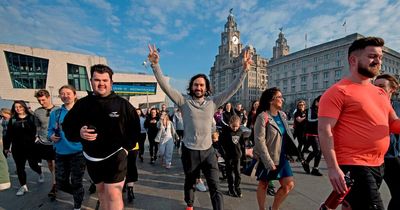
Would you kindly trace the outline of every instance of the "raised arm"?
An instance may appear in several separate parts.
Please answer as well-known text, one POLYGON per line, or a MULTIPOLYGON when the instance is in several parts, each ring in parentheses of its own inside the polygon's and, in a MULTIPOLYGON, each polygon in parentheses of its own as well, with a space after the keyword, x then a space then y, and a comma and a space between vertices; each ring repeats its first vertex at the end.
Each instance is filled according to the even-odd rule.
POLYGON ((153 46, 149 44, 148 46, 149 50, 148 60, 150 61, 152 69, 157 81, 162 89, 174 103, 180 106, 184 104, 184 98, 180 92, 170 86, 163 76, 159 63, 159 58, 160 58, 155 45, 153 45, 153 46))
POLYGON ((252 63, 253 63, 252 59, 252 55, 250 53, 248 49, 246 49, 243 54, 242 64, 243 64, 242 68, 243 70, 241 73, 239 77, 237 77, 227 89, 218 95, 213 98, 214 102, 217 106, 218 107, 225 103, 230 98, 236 93, 242 84, 249 70, 252 63))
POLYGON ((336 153, 334 149, 334 141, 332 132, 332 128, 336 125, 337 119, 326 117, 319 117, 318 126, 319 139, 321 147, 321 150, 325 158, 328 169, 328 175, 332 186, 336 192, 341 193, 346 192, 347 188, 344 177, 345 176, 343 172, 339 167, 336 156, 336 153))

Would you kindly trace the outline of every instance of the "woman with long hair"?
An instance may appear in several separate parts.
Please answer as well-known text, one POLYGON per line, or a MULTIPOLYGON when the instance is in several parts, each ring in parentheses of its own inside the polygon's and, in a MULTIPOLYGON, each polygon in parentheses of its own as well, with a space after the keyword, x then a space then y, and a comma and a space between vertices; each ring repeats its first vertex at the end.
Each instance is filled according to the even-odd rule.
POLYGON ((69 141, 65 136, 62 126, 65 117, 74 105, 77 100, 76 89, 70 85, 64 85, 59 90, 59 96, 63 104, 60 108, 53 110, 50 114, 48 129, 48 137, 54 144, 55 151, 56 155, 55 159, 56 169, 56 185, 58 189, 71 194, 74 200, 74 209, 80 209, 84 198, 83 177, 85 172, 86 164, 82 149, 82 144, 79 142, 69 141))
POLYGON ((147 133, 149 142, 150 162, 150 164, 154 164, 157 158, 158 146, 158 142, 155 141, 156 135, 157 137, 158 129, 157 124, 159 120, 159 117, 156 108, 152 108, 146 119, 146 120, 144 123, 145 128, 147 129, 147 133))
POLYGON ((36 172, 39 176, 39 182, 43 182, 43 176, 41 168, 38 164, 38 160, 36 152, 31 148, 35 148, 36 128, 34 120, 34 116, 32 115, 24 101, 18 100, 13 103, 12 108, 12 116, 8 123, 7 130, 6 134, 4 138, 4 153, 6 154, 10 151, 10 147, 12 144, 12 155, 15 162, 18 176, 19 182, 21 186, 15 195, 21 196, 28 191, 27 184, 27 178, 25 170, 25 164, 27 160, 31 169, 36 172))
POLYGON ((162 111, 161 114, 159 124, 159 130, 157 134, 156 141, 160 142, 159 143, 159 153, 161 160, 162 165, 166 167, 167 169, 171 168, 172 159, 172 155, 174 146, 174 139, 177 135, 173 124, 170 120, 168 115, 166 111, 162 111))
POLYGON ((269 181, 274 180, 279 180, 281 186, 276 192, 272 206, 269 207, 270 210, 277 210, 289 193, 294 187, 294 183, 293 174, 286 155, 295 156, 299 156, 299 153, 293 141, 293 137, 283 113, 282 108, 284 100, 281 92, 278 88, 274 87, 264 91, 260 99, 260 104, 257 110, 257 115, 254 127, 254 135, 255 141, 254 154, 260 160, 256 171, 256 175, 259 182, 257 189, 257 199, 260 210, 265 210, 266 191, 269 181))

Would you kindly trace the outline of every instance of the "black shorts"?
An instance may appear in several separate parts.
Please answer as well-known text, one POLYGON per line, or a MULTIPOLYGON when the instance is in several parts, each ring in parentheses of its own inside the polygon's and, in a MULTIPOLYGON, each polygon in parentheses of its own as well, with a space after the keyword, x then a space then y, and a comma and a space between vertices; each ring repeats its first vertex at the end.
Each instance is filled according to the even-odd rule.
POLYGON ((354 184, 351 189, 345 200, 349 203, 353 210, 384 210, 384 206, 380 194, 379 189, 382 183, 384 169, 383 165, 377 167, 345 165, 339 165, 345 175, 350 170, 350 177, 354 180, 354 184))
POLYGON ((39 144, 34 144, 36 145, 36 149, 35 152, 37 156, 36 157, 41 160, 55 160, 55 155, 56 157, 55 149, 54 151, 53 145, 46 145, 38 143, 39 144))
POLYGON ((122 149, 110 157, 104 160, 95 162, 86 159, 87 167, 88 172, 90 177, 95 184, 102 182, 110 184, 112 183, 116 183, 120 182, 124 180, 127 172, 127 156, 126 151, 122 149))

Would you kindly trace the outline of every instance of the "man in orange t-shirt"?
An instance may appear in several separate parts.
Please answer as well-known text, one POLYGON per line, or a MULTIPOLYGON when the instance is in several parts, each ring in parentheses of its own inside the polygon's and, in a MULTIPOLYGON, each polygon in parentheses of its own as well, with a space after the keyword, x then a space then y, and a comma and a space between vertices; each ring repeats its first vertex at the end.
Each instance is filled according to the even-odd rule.
POLYGON ((379 192, 379 188, 382 182, 384 156, 389 146, 389 130, 399 127, 399 120, 392 107, 385 91, 371 84, 371 79, 379 74, 382 62, 382 48, 385 40, 375 37, 366 37, 354 41, 348 50, 348 60, 350 68, 350 75, 337 83, 326 91, 320 100, 319 113, 319 137, 322 151, 328 166, 328 176, 335 191, 341 193, 347 190, 344 178, 348 171, 355 184, 345 199, 347 205, 343 205, 343 209, 362 210, 366 209, 383 210, 384 206, 379 192))

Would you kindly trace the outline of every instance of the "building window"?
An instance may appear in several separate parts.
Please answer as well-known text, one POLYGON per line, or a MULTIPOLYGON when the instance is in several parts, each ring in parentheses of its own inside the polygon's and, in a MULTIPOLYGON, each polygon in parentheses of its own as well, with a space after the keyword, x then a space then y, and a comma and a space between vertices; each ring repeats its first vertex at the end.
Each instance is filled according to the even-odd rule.
POLYGON ((341 60, 337 60, 337 67, 340 67, 341 65, 341 60))
POLYGON ((291 92, 293 92, 294 94, 295 90, 295 86, 293 84, 291 87, 291 92))
POLYGON ((318 89, 318 83, 313 83, 313 88, 314 90, 318 89))
POLYGON ((313 81, 318 81, 318 74, 313 74, 313 81))
POLYGON ((301 82, 304 83, 306 82, 307 78, 307 76, 302 76, 301 78, 301 82))
POLYGON ((306 91, 307 89, 307 84, 302 84, 301 87, 301 91, 306 91))
POLYGON ((303 67, 302 70, 303 75, 305 72, 306 74, 306 69, 307 71, 306 67, 303 67))
POLYGON ((341 70, 336 70, 335 73, 335 79, 340 78, 341 78, 341 70))
POLYGON ((68 84, 73 86, 79 91, 84 91, 91 90, 87 74, 86 67, 72 64, 67 64, 68 82, 68 84))
POLYGON ((10 75, 12 82, 13 88, 26 89, 44 89, 46 86, 48 67, 49 60, 41 58, 20 54, 5 51, 5 54, 7 62, 10 75))
POLYGON ((323 73, 324 77, 322 78, 327 79, 328 79, 329 75, 329 72, 325 72, 323 73))
POLYGON ((323 83, 323 87, 324 89, 328 88, 328 83, 329 85, 328 81, 324 81, 323 83))

